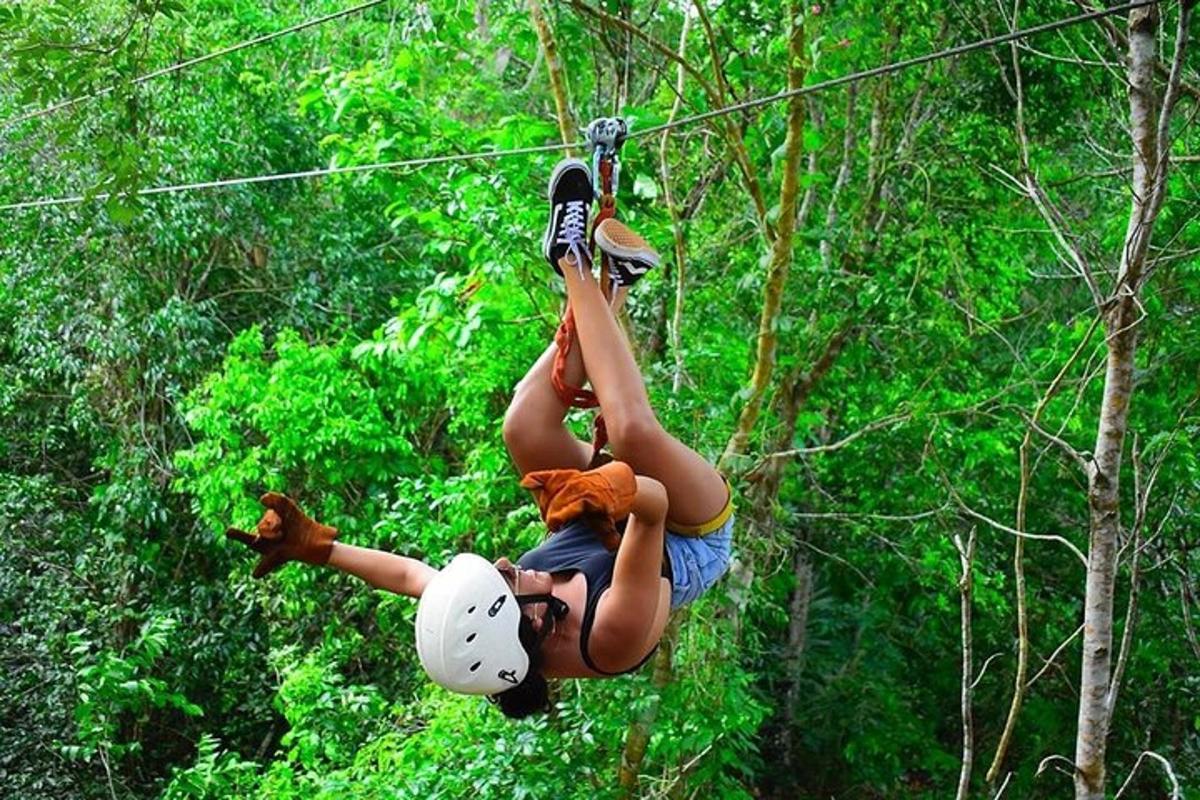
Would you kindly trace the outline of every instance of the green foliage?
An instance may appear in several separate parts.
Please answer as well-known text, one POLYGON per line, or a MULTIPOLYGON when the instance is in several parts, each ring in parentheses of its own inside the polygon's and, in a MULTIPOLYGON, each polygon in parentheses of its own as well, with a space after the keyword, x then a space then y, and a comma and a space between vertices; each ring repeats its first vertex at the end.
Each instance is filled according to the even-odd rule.
POLYGON ((258 784, 257 767, 255 762, 242 760, 236 754, 221 749, 218 739, 210 734, 204 733, 197 743, 196 763, 189 768, 177 770, 162 795, 163 800, 220 800, 224 798, 253 796, 258 784))
MULTIPOLYGON (((201 438, 194 447, 177 453, 178 488, 198 498, 198 513, 217 527, 231 518, 257 518, 253 498, 262 490, 284 490, 302 483, 317 491, 357 486, 370 493, 414 455, 402 418, 382 401, 384 392, 371 385, 351 364, 347 345, 307 345, 294 330, 280 332, 273 349, 274 360, 267 364, 262 330, 254 328, 240 334, 231 345, 222 370, 203 385, 186 416, 191 427, 201 438)), ((328 518, 339 513, 336 507, 325 507, 320 513, 328 518)))
POLYGON ((77 657, 76 680, 78 703, 75 710, 79 744, 64 746, 64 754, 70 758, 91 758, 99 754, 118 760, 128 754, 137 754, 144 745, 140 740, 123 741, 122 729, 128 729, 131 719, 134 729, 146 721, 150 709, 174 708, 189 716, 202 716, 202 709, 168 686, 167 682, 153 674, 165 651, 180 642, 177 622, 170 618, 154 618, 144 624, 138 637, 120 654, 107 649, 92 654, 90 643, 78 632, 67 637, 72 653, 77 657))

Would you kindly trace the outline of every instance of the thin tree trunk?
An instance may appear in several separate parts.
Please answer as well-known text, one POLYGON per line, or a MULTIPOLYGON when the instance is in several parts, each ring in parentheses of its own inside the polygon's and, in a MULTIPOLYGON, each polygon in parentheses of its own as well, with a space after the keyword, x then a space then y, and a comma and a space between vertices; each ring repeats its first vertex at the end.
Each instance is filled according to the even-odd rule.
POLYGON ((825 234, 821 239, 819 247, 823 269, 827 272, 832 269, 832 243, 830 238, 837 224, 838 216, 838 205, 842 191, 849 181, 853 167, 854 154, 857 147, 857 127, 855 116, 858 88, 856 83, 847 88, 846 123, 844 133, 841 163, 831 191, 825 219, 825 234))
POLYGON ((1167 158, 1166 145, 1170 115, 1175 102, 1194 0, 1187 0, 1181 8, 1175 56, 1160 114, 1155 81, 1160 10, 1157 4, 1136 8, 1129 13, 1129 67, 1130 127, 1133 145, 1132 206, 1115 287, 1106 317, 1108 355, 1097 437, 1089 476, 1088 497, 1090 529, 1079 709, 1075 759, 1075 800, 1103 800, 1105 793, 1105 755, 1111 709, 1108 702, 1110 693, 1114 590, 1120 521, 1119 475, 1133 387, 1133 375, 1141 308, 1139 299, 1153 227, 1165 195, 1167 158))
MULTIPOLYGON (((892 81, 890 75, 885 75, 876 82, 873 94, 869 127, 866 187, 868 197, 864 205, 863 227, 864 231, 863 253, 867 257, 873 255, 877 245, 878 234, 885 216, 883 202, 887 194, 885 183, 888 179, 889 169, 885 154, 887 150, 887 123, 890 110, 892 81)), ((884 61, 890 61, 899 40, 899 28, 893 23, 888 25, 888 38, 885 43, 882 55, 884 61)))
MULTIPOLYGON (((682 384, 683 372, 682 335, 683 305, 686 283, 686 245, 680 211, 674 197, 668 153, 669 149, 670 131, 664 131, 661 138, 659 151, 661 172, 664 188, 664 199, 671 218, 675 256, 675 298, 670 331, 670 336, 675 365, 672 382, 672 393, 677 395, 682 384)), ((682 65, 677 65, 675 99, 668 117, 668 123, 675 119, 682 105, 686 73, 682 65)), ((686 60, 687 41, 693 15, 685 8, 679 43, 679 55, 682 62, 686 60)))
POLYGON ((635 797, 638 784, 638 779, 648 743, 660 709, 662 691, 673 679, 672 659, 677 632, 685 614, 678 613, 673 616, 664 633, 653 661, 654 669, 651 681, 653 692, 647 700, 643 712, 631 723, 627 733, 618 772, 619 796, 623 798, 635 797))
MULTIPOLYGON (((1028 666, 1030 646, 1028 626, 1028 610, 1024 561, 1024 537, 1016 537, 1014 543, 1013 566, 1017 623, 1017 660, 1013 683, 1013 692, 1004 726, 986 777, 987 783, 992 784, 998 777, 1014 735, 1028 685, 1028 666)), ((1048 403, 1057 393, 1066 375, 1086 347, 1100 320, 1098 316, 1082 340, 1046 390, 1027 423, 1025 434, 1019 449, 1019 485, 1015 518, 1016 531, 1025 531, 1032 469, 1029 458, 1033 434, 1048 403)), ((1016 104, 1015 131, 1019 148, 1022 179, 1029 195, 1040 209, 1051 209, 1036 184, 1030 161, 1030 148, 1025 124, 1023 79, 1017 43, 1009 45, 1014 79, 1007 84, 1016 104)), ((1011 31, 1018 29, 1022 0, 1015 0, 1009 22, 1011 31)), ((1084 274, 1090 274, 1090 270, 1084 269, 1084 274)))
POLYGON ((968 800, 974 757, 973 692, 973 644, 972 621, 973 565, 977 539, 976 530, 972 528, 966 544, 956 534, 955 543, 959 553, 962 572, 959 585, 961 606, 961 697, 962 751, 960 775, 955 800, 968 800))
MULTIPOLYGON (((620 115, 622 109, 628 105, 630 77, 631 73, 633 48, 632 43, 632 34, 626 29, 622 44, 621 74, 618 89, 615 95, 615 107, 613 111, 614 116, 620 115)), ((621 3, 620 12, 623 19, 628 23, 632 24, 633 3, 628 0, 621 3)))
POLYGON ((570 144, 576 140, 578 128, 570 108, 569 95, 566 79, 554 37, 539 0, 529 0, 530 15, 538 35, 549 77, 556 108, 556 115, 563 143, 570 144))
POLYGON ((481 41, 489 41, 491 37, 489 22, 489 4, 490 0, 477 0, 475 12, 476 34, 481 41))
MULTIPOLYGON (((1029 652, 1028 611, 1024 565, 1024 537, 1017 536, 1014 541, 1013 566, 1017 624, 1017 662, 1014 677, 1013 692, 1005 724, 985 779, 992 784, 997 778, 1015 732, 1027 686, 1029 652)), ((1025 532, 1031 474, 1029 455, 1034 430, 1045 407, 1056 392, 1068 368, 1079 354, 1078 348, 1047 390, 1028 424, 1019 451, 1019 487, 1015 520, 1016 530, 1025 532)), ((1025 128, 1023 82, 1017 44, 1013 41, 1010 51, 1014 75, 1013 86, 1016 102, 1016 131, 1020 148, 1022 172, 1027 176, 1031 173, 1028 140, 1025 128)), ((1012 30, 1016 30, 1020 14, 1020 0, 1015 0, 1010 25, 1012 30)), ((1091 331, 1084 341, 1090 341, 1091 331)))
MULTIPOLYGON (((682 203, 673 203, 680 222, 680 231, 684 231, 684 226, 699 213, 708 189, 721 180, 729 166, 728 158, 716 162, 699 180, 694 181, 682 203)), ((669 337, 667 302, 665 294, 656 302, 651 333, 647 340, 646 348, 647 357, 656 359, 669 337)), ((679 291, 677 276, 673 276, 670 262, 664 267, 663 278, 664 282, 673 282, 679 291)), ((664 182, 670 180, 664 175, 664 182)), ((678 249, 675 256, 679 257, 678 249)))
MULTIPOLYGON (((1093 21, 1104 33, 1106 38, 1113 49, 1122 52, 1128 50, 1128 39, 1120 30, 1110 17, 1101 17, 1093 21)), ((1099 10, 1107 7, 1099 0, 1074 0, 1075 4, 1084 12, 1099 10)), ((1200 102, 1200 88, 1183 80, 1180 84, 1180 91, 1200 102)), ((1167 68, 1159 63, 1156 68, 1159 78, 1166 78, 1168 74, 1167 68)), ((1189 0, 1189 5, 1194 5, 1194 0, 1189 0)))
MULTIPOLYGON (((1015 672, 1013 695, 1002 733, 986 777, 988 783, 995 783, 1012 739, 1027 687, 1029 643, 1025 577, 1023 565, 1023 537, 1017 536, 1015 540, 1013 557, 1018 635, 1017 667, 1015 672)), ((1028 500, 1028 489, 1031 476, 1029 457, 1033 433, 1047 405, 1057 394, 1069 372, 1091 340, 1099 321, 1097 317, 1069 358, 1059 370, 1040 400, 1027 424, 1026 432, 1019 449, 1019 485, 1014 528, 1019 531, 1026 531, 1028 500)))
POLYGON ((793 557, 793 573, 795 582, 789 607, 789 616, 787 662, 787 675, 788 683, 784 706, 784 726, 782 740, 784 762, 790 773, 794 764, 794 735, 800 698, 800 684, 807 642, 807 627, 813 587, 813 569, 807 553, 801 544, 797 544, 793 557))
MULTIPOLYGON (((788 103, 788 125, 786 137, 777 235, 772 245, 758 332, 755 364, 750 383, 750 394, 740 414, 734 431, 719 462, 719 467, 728 470, 733 459, 744 453, 761 411, 763 401, 775 368, 777 338, 776 327, 787 277, 793 258, 793 237, 796 221, 798 170, 802 148, 805 107, 803 98, 794 95, 788 103)), ((805 43, 802 4, 795 0, 789 3, 791 26, 789 41, 789 89, 800 89, 804 80, 805 43)))

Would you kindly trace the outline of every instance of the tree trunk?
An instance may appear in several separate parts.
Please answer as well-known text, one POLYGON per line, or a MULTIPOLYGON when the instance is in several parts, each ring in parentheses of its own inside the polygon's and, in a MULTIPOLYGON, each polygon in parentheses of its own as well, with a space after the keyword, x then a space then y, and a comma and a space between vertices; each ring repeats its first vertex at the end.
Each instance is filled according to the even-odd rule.
MULTIPOLYGON (((686 246, 680 209, 674 197, 668 151, 670 131, 664 130, 659 146, 660 166, 664 190, 664 201, 671 218, 675 257, 675 300, 669 332, 675 365, 672 382, 672 392, 677 396, 680 390, 683 376, 682 333, 683 303, 686 285, 686 246)), ((675 92, 676 97, 668 117, 668 123, 675 119, 681 107, 685 84, 686 73, 682 65, 677 65, 675 92)), ((687 41, 693 15, 685 8, 679 43, 679 57, 686 60, 687 41)))
POLYGON ((619 798, 635 797, 640 772, 651 733, 657 718, 661 702, 661 692, 673 678, 672 662, 675 638, 685 613, 676 613, 672 618, 663 635, 657 652, 653 661, 654 669, 651 682, 654 692, 648 700, 643 713, 631 723, 627 733, 618 772, 619 798))
POLYGON ((489 41, 491 38, 491 34, 489 22, 489 4, 490 0, 477 0, 474 18, 476 25, 476 36, 482 41, 489 41))
POLYGON ((972 619, 973 579, 973 564, 976 546, 976 532, 973 527, 965 546, 959 536, 955 535, 955 544, 959 553, 962 572, 960 580, 961 656, 961 692, 962 752, 960 774, 955 800, 968 800, 974 757, 973 688, 973 642, 972 619))
POLYGON ((788 648, 786 654, 788 683, 784 706, 784 726, 782 740, 784 762, 789 773, 793 771, 795 746, 793 732, 797 723, 797 713, 800 697, 800 678, 802 673, 807 640, 807 624, 813 589, 813 568, 803 545, 797 544, 793 557, 793 571, 795 582, 789 607, 788 648))
POLYGON ((855 152, 857 147, 856 105, 858 93, 858 84, 852 84, 847 88, 846 123, 843 138, 842 160, 830 194, 830 200, 827 206, 825 225, 826 236, 822 237, 819 247, 823 269, 828 273, 833 267, 833 244, 830 238, 838 223, 838 204, 842 191, 849 182, 852 172, 855 152))
POLYGON ((563 143, 569 144, 577 140, 578 128, 570 108, 568 88, 564 71, 562 66, 554 37, 539 0, 529 0, 530 15, 537 32, 549 76, 556 107, 556 115, 563 143))
MULTIPOLYGON (((775 367, 777 338, 776 329, 783 293, 793 256, 793 237, 796 220, 798 169, 802 150, 805 107, 803 97, 793 96, 788 104, 788 122, 777 234, 772 244, 758 332, 755 364, 749 387, 749 396, 740 414, 734 431, 719 462, 719 468, 729 470, 733 459, 744 452, 761 411, 762 404, 775 367)), ((789 90, 801 88, 804 80, 805 43, 802 4, 794 0, 789 4, 791 24, 789 43, 789 90)))
MULTIPOLYGON (((1165 142, 1171 110, 1178 92, 1178 69, 1172 68, 1160 117, 1155 83, 1160 9, 1156 4, 1133 9, 1129 15, 1129 67, 1130 127, 1133 145, 1132 206, 1116 283, 1106 314, 1108 355, 1098 431, 1089 476, 1088 497, 1090 534, 1086 589, 1081 682, 1075 760, 1075 795, 1077 800, 1103 800, 1105 793, 1105 754, 1111 709, 1107 703, 1110 691, 1114 593, 1120 520, 1119 476, 1133 386, 1133 375, 1141 308, 1139 298, 1152 231, 1165 194, 1166 164, 1165 142)), ((1181 64, 1193 0, 1180 9, 1180 34, 1176 43, 1175 65, 1181 64)))

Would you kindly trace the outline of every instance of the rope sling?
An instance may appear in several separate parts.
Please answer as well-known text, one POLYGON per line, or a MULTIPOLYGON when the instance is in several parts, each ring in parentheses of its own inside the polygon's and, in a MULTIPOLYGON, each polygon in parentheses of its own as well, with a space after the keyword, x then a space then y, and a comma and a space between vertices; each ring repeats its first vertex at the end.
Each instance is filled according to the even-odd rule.
MULTIPOLYGON (((616 193, 618 189, 620 168, 619 152, 628 134, 628 126, 622 118, 599 118, 589 124, 586 135, 593 159, 593 177, 599 208, 588 243, 588 254, 591 258, 595 251, 594 229, 603 221, 616 216, 616 193)), ((551 382, 558 397, 569 408, 589 409, 598 407, 600 402, 593 391, 569 383, 566 378, 567 359, 577 340, 577 329, 572 309, 569 304, 555 335, 557 350, 551 373, 551 382)), ((603 415, 598 413, 593 422, 593 464, 609 440, 603 415)), ((616 283, 609 280, 601 283, 603 295, 611 303, 615 295, 616 283)), ((601 275, 608 276, 610 267, 608 255, 601 252, 601 275)))

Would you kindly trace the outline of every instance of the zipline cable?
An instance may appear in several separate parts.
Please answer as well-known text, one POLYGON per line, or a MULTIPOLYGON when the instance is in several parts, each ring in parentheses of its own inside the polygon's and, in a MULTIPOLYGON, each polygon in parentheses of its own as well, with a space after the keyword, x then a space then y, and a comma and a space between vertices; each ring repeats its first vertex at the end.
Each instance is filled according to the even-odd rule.
MULTIPOLYGON (((189 68, 233 53, 269 42, 281 37, 358 13, 388 1, 384 0, 369 0, 358 5, 322 16, 193 58, 134 78, 130 84, 137 85, 184 70, 189 68)), ((22 122, 41 117, 111 93, 118 87, 114 84, 91 93, 71 98, 41 109, 16 116, 0 123, 0 131, 22 122)))
MULTIPOLYGON (((571 147, 580 147, 585 143, 580 142, 571 144, 560 143, 519 148, 502 151, 487 151, 416 158, 369 164, 322 168, 295 172, 271 174, 147 188, 137 191, 136 196, 143 196, 262 183, 313 178, 334 175, 423 166, 477 159, 484 159, 558 151, 571 147)), ((112 197, 112 193, 99 193, 91 196, 79 195, 0 205, 2 211, 84 203, 89 200, 104 201, 112 197)))
MULTIPOLYGON (((811 85, 724 107, 655 126, 629 132, 629 138, 639 138, 729 114, 899 71, 914 66, 990 47, 1155 4, 1161 0, 1140 0, 1126 4, 1096 10, 1053 22, 985 39, 835 78, 811 85)), ((138 197, 197 190, 313 178, 334 175, 423 166, 471 160, 483 160, 563 150, 582 147, 585 142, 572 142, 500 150, 426 157, 358 165, 322 168, 296 172, 271 174, 147 188, 135 192, 138 197)), ((0 205, 0 212, 84 203, 90 200, 105 201, 112 197, 112 193, 100 193, 93 195, 78 195, 43 199, 0 205)), ((358 9, 384 0, 374 0, 358 9)))

